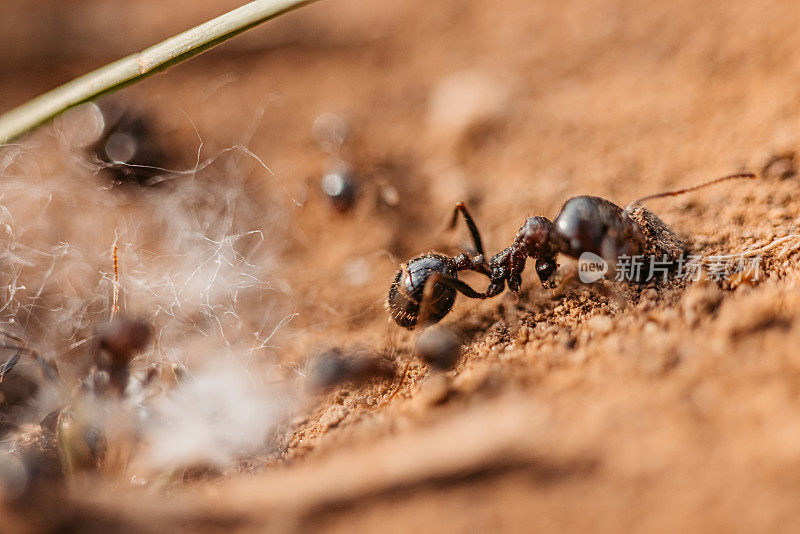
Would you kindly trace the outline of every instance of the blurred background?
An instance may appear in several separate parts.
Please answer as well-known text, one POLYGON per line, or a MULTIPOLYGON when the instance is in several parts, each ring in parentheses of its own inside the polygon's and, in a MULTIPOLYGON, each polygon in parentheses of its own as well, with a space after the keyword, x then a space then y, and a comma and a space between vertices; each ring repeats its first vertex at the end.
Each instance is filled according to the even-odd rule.
MULTIPOLYGON (((460 298, 444 323, 461 333, 456 367, 437 373, 413 356, 414 335, 389 323, 382 303, 400 263, 432 249, 454 254, 471 245, 463 228, 445 231, 455 201, 467 201, 490 255, 508 246, 527 215, 553 216, 571 195, 594 194, 623 205, 638 197, 743 170, 757 171, 762 179, 652 203, 652 208, 701 255, 735 252, 797 235, 800 209, 795 153, 800 145, 800 6, 784 1, 488 0, 324 0, 265 24, 187 62, 66 115, 0 152, 0 321, 10 337, 0 362, 15 356, 18 340, 58 365, 64 383, 55 387, 27 355, 0 386, 0 440, 11 463, 0 465, 8 532, 105 525, 137 531, 240 529, 431 531, 592 529, 604 531, 759 530, 800 523, 795 500, 800 487, 800 363, 791 349, 800 338, 796 251, 785 245, 764 260, 759 281, 617 288, 627 307, 590 291, 545 289, 528 270, 520 297, 508 294, 483 302, 460 298), (111 402, 93 373, 103 372, 116 286, 120 318, 141 321, 153 334, 129 357, 130 387, 111 402), (375 375, 341 384, 312 370, 320 354, 367 355, 375 375), (83 468, 63 467, 65 420, 79 436, 104 435, 106 447, 85 446, 83 468), (42 503, 61 502, 42 515, 42 503)), ((4 0, 0 6, 0 113, 73 78, 243 4, 227 0, 4 0)))

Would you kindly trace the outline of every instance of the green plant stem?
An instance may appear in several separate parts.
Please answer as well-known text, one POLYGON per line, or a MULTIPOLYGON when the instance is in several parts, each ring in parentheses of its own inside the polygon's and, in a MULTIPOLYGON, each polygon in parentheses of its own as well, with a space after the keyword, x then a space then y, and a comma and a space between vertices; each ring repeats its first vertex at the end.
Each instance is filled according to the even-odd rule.
POLYGON ((0 145, 7 144, 72 107, 93 99, 99 96, 137 82, 157 72, 167 69, 268 20, 316 0, 256 0, 144 50, 107 65, 73 80, 7 112, 0 116, 0 145))

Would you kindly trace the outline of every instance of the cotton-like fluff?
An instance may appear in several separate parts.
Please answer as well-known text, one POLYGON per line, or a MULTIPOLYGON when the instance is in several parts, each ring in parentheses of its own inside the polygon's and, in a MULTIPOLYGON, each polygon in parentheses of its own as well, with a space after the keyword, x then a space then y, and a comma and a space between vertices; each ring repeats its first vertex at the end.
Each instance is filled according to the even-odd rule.
MULTIPOLYGON (((278 384, 269 375, 280 355, 273 338, 294 316, 290 292, 273 274, 284 243, 287 197, 271 194, 275 181, 255 154, 243 146, 198 150, 196 164, 185 171, 165 171, 157 187, 119 188, 109 182, 102 169, 82 160, 66 147, 40 138, 41 146, 15 145, 0 155, 0 328, 16 336, 0 340, 11 346, 19 342, 58 364, 62 378, 46 380, 26 351, 13 373, 28 376, 41 387, 20 405, 1 440, 11 439, 15 426, 39 423, 63 412, 78 451, 86 429, 103 438, 105 456, 93 464, 95 470, 113 476, 140 472, 165 479, 185 466, 225 467, 248 454, 270 454, 275 434, 293 402, 292 384, 278 384), (123 318, 135 317, 152 329, 154 340, 127 363, 130 379, 118 396, 106 394, 107 370, 103 369, 98 334, 114 315, 123 318), (172 366, 182 368, 180 380, 172 380, 172 366)), ((61 427, 43 429, 56 442, 65 434, 61 427)), ((16 355, 13 346, 0 354, 0 364, 16 355)))
POLYGON ((219 365, 204 367, 181 381, 171 394, 161 396, 154 401, 142 429, 142 449, 137 458, 137 463, 149 471, 197 466, 227 468, 244 455, 266 451, 280 424, 285 421, 292 402, 285 389, 269 383, 251 372, 229 354, 219 365))

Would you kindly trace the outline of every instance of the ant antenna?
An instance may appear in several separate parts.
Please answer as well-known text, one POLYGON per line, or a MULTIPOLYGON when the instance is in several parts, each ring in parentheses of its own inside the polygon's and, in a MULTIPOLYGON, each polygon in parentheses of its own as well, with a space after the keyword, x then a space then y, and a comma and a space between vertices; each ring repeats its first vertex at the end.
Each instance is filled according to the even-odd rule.
POLYGON ((733 179, 757 179, 757 174, 750 172, 743 172, 726 176, 705 182, 697 185, 682 189, 664 192, 650 195, 640 198, 628 205, 630 206, 639 204, 645 201, 668 196, 676 196, 710 186, 725 181, 733 179))

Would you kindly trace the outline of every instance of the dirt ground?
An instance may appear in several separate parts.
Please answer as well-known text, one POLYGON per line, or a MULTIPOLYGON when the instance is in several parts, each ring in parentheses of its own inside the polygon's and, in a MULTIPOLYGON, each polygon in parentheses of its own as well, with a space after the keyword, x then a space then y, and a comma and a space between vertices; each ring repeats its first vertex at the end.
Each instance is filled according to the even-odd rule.
MULTIPOLYGON (((467 201, 491 254, 507 246, 528 215, 554 216, 565 200, 580 193, 602 196, 623 205, 641 196, 749 169, 760 177, 647 204, 690 245, 692 253, 706 255, 740 252, 800 233, 800 179, 794 172, 800 141, 800 33, 800 6, 783 1, 522 1, 324 0, 167 72, 122 93, 154 116, 162 142, 179 155, 176 167, 192 168, 201 138, 203 159, 240 142, 265 162, 275 177, 249 161, 233 186, 252 193, 253 213, 269 219, 270 275, 277 283, 276 314, 297 313, 271 340, 286 376, 302 370, 306 357, 328 348, 366 349, 409 369, 405 380, 382 380, 303 398, 272 453, 246 459, 238 469, 154 491, 117 482, 74 484, 66 527, 81 531, 394 532, 574 531, 629 532, 775 531, 800 529, 800 354, 797 238, 764 254, 759 278, 639 285, 607 283, 610 293, 584 286, 543 289, 529 265, 518 298, 509 292, 482 302, 460 297, 443 323, 462 329, 466 342, 455 370, 437 373, 411 356, 414 336, 390 323, 382 303, 400 262, 432 249, 452 254, 469 243, 464 228, 444 231, 455 201, 467 201), (336 213, 317 187, 327 160, 312 136, 313 119, 326 111, 344 117, 351 132, 339 151, 361 182, 354 209, 336 213)), ((108 59, 112 52, 76 51, 74 60, 45 56, 33 67, 7 66, 0 80, 0 104, 5 109, 108 59)), ((22 143, 28 156, 39 147, 52 153, 53 130, 45 129, 22 143)), ((6 524, 8 530, 40 528, 31 517, 6 524)), ((127 198, 123 213, 146 216, 127 198)), ((74 186, 93 196, 96 181, 74 186)), ((464 279, 482 288, 483 279, 469 274, 464 279)), ((101 231, 112 242, 112 227, 101 231)))

